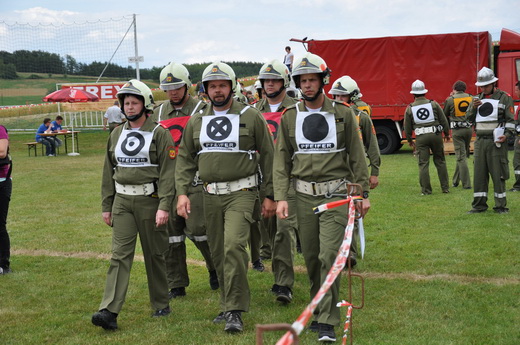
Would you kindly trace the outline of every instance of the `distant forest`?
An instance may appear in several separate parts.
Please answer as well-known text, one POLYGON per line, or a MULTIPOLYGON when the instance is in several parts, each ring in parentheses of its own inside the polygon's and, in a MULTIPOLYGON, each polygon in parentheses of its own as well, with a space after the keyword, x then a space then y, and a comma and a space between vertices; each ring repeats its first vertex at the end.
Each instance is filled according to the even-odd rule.
MULTIPOLYGON (((74 57, 67 55, 63 58, 58 54, 41 51, 18 50, 11 53, 4 51, 0 51, 0 79, 15 79, 19 78, 16 72, 33 73, 58 74, 68 75, 99 76, 105 67, 106 63, 95 61, 89 64, 83 63, 78 63, 74 57)), ((234 70, 238 78, 257 75, 263 63, 256 62, 227 62, 234 70)), ((118 79, 128 79, 135 75, 135 68, 131 66, 125 67, 110 63, 102 76, 118 79)), ((211 62, 206 63, 184 64, 190 73, 193 83, 199 82, 204 70, 211 62)), ((149 69, 145 68, 140 68, 140 75, 141 79, 154 80, 158 81, 162 67, 153 67, 149 69)))

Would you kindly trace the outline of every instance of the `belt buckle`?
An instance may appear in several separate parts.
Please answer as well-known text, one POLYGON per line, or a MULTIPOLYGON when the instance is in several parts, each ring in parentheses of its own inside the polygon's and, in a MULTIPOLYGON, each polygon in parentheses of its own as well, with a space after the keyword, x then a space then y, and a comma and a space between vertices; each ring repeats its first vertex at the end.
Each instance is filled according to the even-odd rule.
POLYGON ((317 182, 310 182, 313 195, 313 196, 317 196, 318 194, 317 195, 317 190, 316 185, 317 187, 317 182))
POLYGON ((213 189, 214 193, 212 194, 219 195, 230 194, 231 192, 230 183, 228 182, 215 182, 207 184, 213 187, 213 189), (227 184, 223 188, 219 186, 219 183, 223 183, 227 184))

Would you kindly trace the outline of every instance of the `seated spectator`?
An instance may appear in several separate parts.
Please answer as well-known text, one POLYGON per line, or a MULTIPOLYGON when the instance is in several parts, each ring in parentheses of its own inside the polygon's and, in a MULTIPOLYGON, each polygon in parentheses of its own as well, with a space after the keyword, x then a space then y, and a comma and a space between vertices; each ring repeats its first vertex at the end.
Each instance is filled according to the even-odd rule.
POLYGON ((37 131, 36 136, 36 141, 45 145, 46 149, 46 156, 56 156, 56 144, 55 137, 51 136, 41 136, 38 134, 45 133, 52 133, 52 124, 50 118, 45 118, 42 125, 40 125, 37 131))
MULTIPOLYGON (((55 118, 55 121, 52 121, 51 126, 51 130, 53 133, 56 132, 63 131, 61 124, 63 121, 63 117, 59 115, 55 118)), ((57 137, 53 137, 56 143, 57 148, 58 147, 62 145, 62 141, 57 137)))

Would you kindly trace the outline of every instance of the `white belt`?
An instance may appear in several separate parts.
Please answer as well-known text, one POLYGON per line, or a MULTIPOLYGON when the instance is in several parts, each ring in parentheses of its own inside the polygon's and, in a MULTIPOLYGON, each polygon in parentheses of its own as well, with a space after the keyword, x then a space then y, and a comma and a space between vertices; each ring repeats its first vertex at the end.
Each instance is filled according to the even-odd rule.
POLYGON ((498 128, 498 122, 477 122, 476 125, 475 129, 478 130, 494 130, 497 126, 498 128))
POLYGON ((467 128, 471 127, 471 124, 465 121, 452 121, 450 124, 450 128, 452 129, 467 128))
POLYGON ((419 127, 414 130, 416 135, 420 135, 430 133, 435 133, 436 129, 434 126, 429 126, 431 127, 419 127))
POLYGON ((115 184, 116 192, 120 194, 129 195, 143 195, 145 196, 153 194, 155 191, 155 187, 153 183, 149 183, 137 185, 126 185, 115 182, 115 184))
POLYGON ((222 182, 204 183, 204 188, 206 192, 210 194, 221 195, 229 194, 233 192, 241 190, 258 186, 258 182, 257 175, 255 174, 238 180, 229 182, 222 182))
POLYGON ((338 188, 338 184, 339 185, 346 182, 344 179, 340 179, 323 182, 308 182, 294 178, 294 187, 296 191, 305 194, 314 196, 318 196, 325 195, 334 191, 343 190, 346 188, 338 188))

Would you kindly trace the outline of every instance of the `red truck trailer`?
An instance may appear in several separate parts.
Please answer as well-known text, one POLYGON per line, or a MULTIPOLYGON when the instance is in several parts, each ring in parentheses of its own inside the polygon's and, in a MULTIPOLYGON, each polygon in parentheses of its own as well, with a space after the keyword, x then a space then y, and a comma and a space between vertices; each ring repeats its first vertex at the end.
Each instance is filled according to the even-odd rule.
POLYGON ((479 92, 478 88, 474 85, 478 71, 484 66, 494 68, 498 80, 498 87, 514 96, 514 85, 520 78, 520 34, 504 28, 501 33, 500 44, 493 44, 489 32, 477 32, 356 39, 328 40, 305 40, 291 39, 291 41, 302 42, 308 51, 323 58, 332 72, 331 83, 324 88, 327 93, 334 80, 344 75, 349 75, 357 82, 363 95, 362 99, 372 107, 372 118, 376 131, 381 154, 390 154, 399 149, 404 136, 403 123, 405 109, 413 100, 413 96, 409 93, 412 83, 417 79, 422 80, 429 91, 426 96, 442 104, 452 90, 453 83, 459 79, 467 83, 469 93, 474 94, 479 92))

